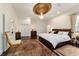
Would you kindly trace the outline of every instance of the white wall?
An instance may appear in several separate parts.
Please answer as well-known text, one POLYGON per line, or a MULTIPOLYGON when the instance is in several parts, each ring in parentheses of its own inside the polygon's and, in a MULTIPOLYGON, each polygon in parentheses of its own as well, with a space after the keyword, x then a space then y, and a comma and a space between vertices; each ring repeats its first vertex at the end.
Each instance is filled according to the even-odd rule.
POLYGON ((75 30, 75 27, 77 16, 78 15, 74 14, 72 15, 71 16, 71 24, 72 32, 76 31, 75 30))
POLYGON ((40 19, 32 19, 31 22, 33 24, 30 24, 34 26, 36 31, 37 31, 37 34, 42 33, 46 33, 46 22, 43 18, 42 20, 40 19))
MULTIPOLYGON (((11 4, 0 4, 0 13, 5 15, 5 31, 11 31, 11 20, 14 20, 14 25, 15 27, 14 28, 16 32, 18 28, 18 19, 16 13, 11 4)), ((9 47, 6 47, 6 41, 4 41, 4 46, 3 50, 5 50, 9 47)), ((0 28, 1 28, 1 27, 0 26, 0 28)), ((2 40, 3 40, 3 39, 2 38, 2 40)), ((2 44, 2 46, 3 46, 3 45, 2 44)), ((0 49, 1 49, 1 48, 0 47, 0 49)))
POLYGON ((0 4, 0 13, 1 11, 4 15, 5 13, 5 23, 7 23, 5 27, 6 27, 5 31, 9 31, 11 27, 10 28, 11 23, 10 25, 12 19, 13 21, 14 19, 15 29, 16 27, 15 31, 17 31, 18 27, 17 28, 18 23, 18 19, 15 11, 11 4, 0 4), (7 27, 7 25, 8 25, 8 26, 7 27), (9 27, 9 28, 8 29, 8 27, 9 27))
POLYGON ((64 14, 59 16, 58 16, 48 21, 47 24, 48 25, 56 29, 67 29, 71 28, 71 25, 70 16, 66 14, 64 14))
POLYGON ((25 27, 24 24, 27 25, 28 21, 27 23, 27 18, 29 17, 26 17, 26 19, 23 19, 19 20, 19 31, 24 34, 20 34, 23 36, 25 35, 26 36, 30 36, 31 34, 32 26, 35 28, 33 29, 37 31, 37 34, 42 33, 46 33, 46 29, 48 29, 46 27, 47 25, 45 20, 44 19, 42 20, 38 18, 37 19, 33 18, 30 18, 30 22, 31 21, 29 25, 28 24, 29 27, 26 26, 26 28, 24 28, 25 27), (26 33, 29 32, 28 34, 26 33), (23 27, 24 29, 23 31, 23 27), (30 30, 27 30, 28 29, 30 30))

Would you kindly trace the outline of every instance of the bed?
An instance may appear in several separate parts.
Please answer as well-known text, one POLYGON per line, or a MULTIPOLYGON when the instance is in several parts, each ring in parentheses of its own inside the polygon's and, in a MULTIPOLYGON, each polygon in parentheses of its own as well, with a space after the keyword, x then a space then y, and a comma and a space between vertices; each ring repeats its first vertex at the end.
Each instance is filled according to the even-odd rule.
POLYGON ((41 42, 51 50, 56 49, 70 43, 71 37, 71 29, 53 29, 51 30, 55 32, 53 33, 43 33, 38 35, 39 39, 40 43, 41 42), (58 34, 57 33, 60 32, 68 32, 68 35, 59 35, 62 33, 58 34), (63 41, 61 43, 60 40, 61 40, 63 41), (56 42, 58 43, 53 43, 56 42), (65 39, 63 40, 61 39, 65 39))

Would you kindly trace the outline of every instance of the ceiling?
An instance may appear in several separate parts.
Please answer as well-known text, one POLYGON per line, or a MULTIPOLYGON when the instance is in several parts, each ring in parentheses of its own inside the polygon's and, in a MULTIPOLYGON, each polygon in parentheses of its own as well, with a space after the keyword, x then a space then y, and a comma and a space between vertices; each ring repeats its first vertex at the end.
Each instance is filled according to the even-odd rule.
MULTIPOLYGON (((33 19, 39 19, 38 15, 37 15, 33 12, 33 8, 36 3, 15 3, 11 5, 14 7, 16 12, 19 19, 26 19, 27 17, 31 17, 33 19)), ((52 18, 60 14, 70 11, 72 11, 72 9, 74 9, 79 6, 79 4, 73 3, 62 3, 60 4, 56 3, 52 3, 52 7, 50 11, 46 14, 44 16, 44 20, 47 20, 52 18)))

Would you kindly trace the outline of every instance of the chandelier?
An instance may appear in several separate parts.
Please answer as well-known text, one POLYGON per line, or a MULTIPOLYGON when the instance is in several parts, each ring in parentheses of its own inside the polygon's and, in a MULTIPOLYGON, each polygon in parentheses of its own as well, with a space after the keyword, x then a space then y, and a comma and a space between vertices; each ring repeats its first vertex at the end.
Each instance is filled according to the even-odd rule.
POLYGON ((44 14, 46 14, 51 8, 51 4, 49 3, 37 3, 33 8, 33 12, 38 15, 40 19, 43 19, 44 18, 44 14))

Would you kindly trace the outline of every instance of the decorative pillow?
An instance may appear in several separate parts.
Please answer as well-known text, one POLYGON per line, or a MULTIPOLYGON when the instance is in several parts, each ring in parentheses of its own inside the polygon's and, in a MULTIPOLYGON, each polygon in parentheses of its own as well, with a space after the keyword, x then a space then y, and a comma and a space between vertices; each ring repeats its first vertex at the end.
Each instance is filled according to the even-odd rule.
POLYGON ((58 34, 58 31, 54 31, 54 34, 58 34))

